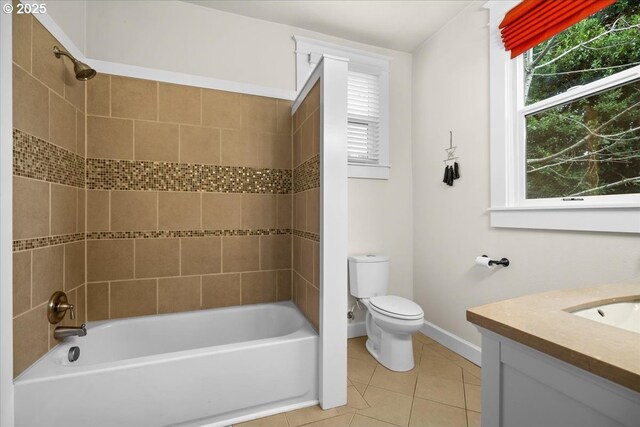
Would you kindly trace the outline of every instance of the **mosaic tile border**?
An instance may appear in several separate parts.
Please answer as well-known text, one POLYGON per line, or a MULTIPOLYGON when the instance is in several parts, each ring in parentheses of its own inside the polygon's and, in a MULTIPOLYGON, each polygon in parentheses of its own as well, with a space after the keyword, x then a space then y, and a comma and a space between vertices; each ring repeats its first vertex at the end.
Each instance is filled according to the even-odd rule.
POLYGON ((13 241, 13 252, 29 250, 52 246, 74 242, 84 240, 86 235, 83 233, 75 233, 73 234, 59 235, 26 239, 16 240, 13 241))
POLYGON ((293 192, 298 193, 310 189, 320 187, 320 158, 318 154, 303 163, 294 170, 293 175, 293 192))
POLYGON ((83 189, 85 185, 85 158, 58 146, 14 128, 13 133, 13 175, 30 178, 77 187, 83 189))
POLYGON ((238 229, 227 229, 225 230, 172 230, 150 231, 123 231, 101 232, 93 232, 87 233, 86 238, 88 240, 119 239, 141 239, 164 238, 195 237, 216 237, 221 236, 225 237, 238 236, 251 236, 274 235, 287 235, 291 234, 291 229, 254 229, 250 230, 238 229))
POLYGON ((295 236, 303 238, 317 242, 320 242, 320 235, 318 234, 300 230, 294 229, 292 233, 295 236))
POLYGON ((260 193, 287 194, 291 192, 292 184, 292 170, 283 169, 254 168, 246 167, 179 163, 121 160, 86 158, 86 179, 87 189, 101 190, 144 190, 167 191, 192 191, 242 193, 260 193))

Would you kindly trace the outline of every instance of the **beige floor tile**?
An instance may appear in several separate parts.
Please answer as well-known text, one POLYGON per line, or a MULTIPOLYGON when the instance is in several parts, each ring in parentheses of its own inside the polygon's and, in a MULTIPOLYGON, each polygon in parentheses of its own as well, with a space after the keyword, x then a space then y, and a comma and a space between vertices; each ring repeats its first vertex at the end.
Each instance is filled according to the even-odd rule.
POLYGON ((445 404, 465 409, 465 398, 463 384, 461 381, 456 381, 435 377, 427 376, 422 373, 418 379, 415 394, 416 397, 434 401, 445 404))
POLYGON ((440 353, 435 351, 434 349, 435 345, 430 345, 424 344, 422 350, 421 354, 423 358, 424 356, 429 357, 433 357, 440 358, 444 359, 446 357, 440 353))
POLYGON ((413 346, 413 350, 414 364, 419 365, 422 354, 422 350, 424 345, 423 343, 417 340, 413 340, 412 342, 413 346))
POLYGON ((477 412, 471 411, 467 411, 467 423, 468 427, 480 427, 481 425, 481 414, 477 412))
POLYGON ((434 340, 426 336, 420 332, 414 334, 413 338, 418 340, 425 344, 436 344, 438 343, 434 340))
POLYGON ((300 409, 285 413, 288 422, 290 427, 295 427, 317 421, 338 416, 340 413, 336 409, 322 410, 319 405, 309 407, 300 409))
POLYGON ((358 359, 348 357, 348 369, 347 374, 348 378, 352 381, 368 384, 372 376, 377 365, 377 363, 372 362, 368 362, 358 359))
POLYGON ((466 359, 462 358, 463 359, 453 361, 464 370, 467 371, 477 378, 481 378, 481 368, 477 365, 473 363, 466 359))
POLYGON ((466 416, 466 410, 418 398, 414 398, 413 407, 409 427, 467 427, 466 416))
POLYGON ((289 427, 287 421, 286 417, 284 413, 266 417, 238 424, 234 424, 234 427, 289 427))
POLYGON ((431 357, 423 355, 419 369, 420 374, 453 380, 462 381, 462 369, 451 361, 443 358, 431 357))
POLYGON ((388 423, 382 421, 356 414, 353 418, 350 427, 396 427, 392 424, 388 423))
POLYGON ((477 412, 481 412, 481 387, 476 385, 470 384, 464 384, 465 391, 466 409, 477 412))
POLYGON ((354 415, 353 413, 348 413, 350 414, 346 414, 311 423, 305 425, 305 427, 349 427, 350 424, 354 415))
POLYGON ((417 368, 407 372, 396 372, 388 370, 381 365, 378 365, 369 383, 370 385, 411 396, 414 394, 416 382, 418 376, 418 372, 417 368))
POLYGON ((464 358, 458 354, 443 346, 439 344, 437 344, 432 346, 433 350, 442 355, 449 360, 455 361, 459 361, 464 360, 464 358))
POLYGON ((370 406, 370 408, 363 409, 358 411, 359 414, 404 427, 408 425, 411 412, 412 401, 412 397, 399 393, 393 392, 372 386, 368 386, 364 396, 365 399, 370 406))
POLYGON ((367 337, 359 337, 348 340, 347 351, 348 349, 348 357, 365 361, 373 363, 377 363, 376 359, 369 353, 365 346, 366 341, 367 337))
POLYGON ((365 392, 367 387, 367 384, 354 381, 351 381, 352 384, 362 396, 365 392))
POLYGON ((362 409, 370 407, 358 390, 353 386, 349 386, 347 389, 347 406, 356 409, 362 409))
POLYGON ((481 378, 473 375, 467 371, 463 369, 463 377, 464 383, 476 385, 480 386, 481 384, 481 378))

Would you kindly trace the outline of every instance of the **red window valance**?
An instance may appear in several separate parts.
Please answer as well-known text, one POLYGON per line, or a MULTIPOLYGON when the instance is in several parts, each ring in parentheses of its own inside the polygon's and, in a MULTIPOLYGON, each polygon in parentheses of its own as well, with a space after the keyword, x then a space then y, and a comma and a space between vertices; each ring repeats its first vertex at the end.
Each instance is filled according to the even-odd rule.
POLYGON ((513 58, 542 42, 550 38, 574 24, 596 12, 614 3, 617 0, 524 0, 508 12, 499 27, 506 50, 510 50, 513 58))

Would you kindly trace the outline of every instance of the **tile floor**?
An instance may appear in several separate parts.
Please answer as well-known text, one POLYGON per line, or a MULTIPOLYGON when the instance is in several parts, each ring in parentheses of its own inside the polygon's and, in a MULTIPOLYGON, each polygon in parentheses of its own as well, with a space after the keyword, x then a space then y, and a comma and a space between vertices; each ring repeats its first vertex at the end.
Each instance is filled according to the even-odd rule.
POLYGON ((481 369, 477 366, 422 334, 418 333, 413 336, 415 366, 412 371, 400 373, 387 370, 368 353, 365 347, 366 336, 348 340, 348 402, 345 406, 324 411, 318 406, 306 408, 259 419, 237 425, 247 427, 374 427, 480 427, 480 385, 481 369))

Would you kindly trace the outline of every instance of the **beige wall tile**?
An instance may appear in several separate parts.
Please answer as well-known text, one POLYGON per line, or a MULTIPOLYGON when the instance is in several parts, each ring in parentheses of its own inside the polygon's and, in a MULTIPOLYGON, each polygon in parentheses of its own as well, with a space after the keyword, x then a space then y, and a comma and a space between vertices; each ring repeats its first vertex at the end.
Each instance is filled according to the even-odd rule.
POLYGON ((268 134, 263 134, 262 143, 260 146, 260 163, 261 167, 283 169, 292 169, 292 139, 290 135, 268 134))
POLYGON ((299 129, 302 124, 306 118, 306 102, 303 101, 298 107, 298 108, 292 119, 292 125, 293 123, 292 131, 294 132, 299 129))
POLYGON ((210 164, 220 164, 220 129, 196 126, 180 125, 180 163, 210 164))
POLYGON ((136 278, 179 276, 180 253, 179 249, 180 243, 178 238, 159 238, 157 239, 136 239, 135 248, 135 270, 136 278))
POLYGON ((202 225, 204 229, 237 229, 241 228, 241 195, 228 193, 202 193, 202 225))
POLYGON ((32 251, 25 251, 21 252, 13 252, 13 316, 16 316, 30 309, 31 305, 31 255, 32 251))
POLYGON ((286 269, 291 268, 291 258, 292 248, 291 235, 271 235, 267 236, 260 236, 260 270, 267 270, 286 269))
POLYGON ((306 302, 306 295, 307 285, 305 280, 294 270, 293 275, 293 283, 294 301, 301 311, 306 314, 307 309, 306 302))
POLYGON ((13 240, 49 235, 49 184, 41 181, 13 176, 13 240))
POLYGON ((242 95, 242 129, 253 130, 268 132, 277 132, 276 106, 276 99, 250 95, 242 95))
POLYGON ((32 306, 36 306, 49 300, 49 299, 54 292, 63 290, 64 245, 57 245, 33 250, 32 267, 32 306))
POLYGON ((74 71, 74 67, 71 61, 63 60, 64 68, 64 80, 65 88, 64 92, 66 100, 72 104, 73 106, 81 111, 86 111, 85 104, 85 93, 86 81, 82 81, 77 79, 74 71))
POLYGON ((292 229, 292 200, 293 196, 290 194, 277 194, 277 228, 292 229))
POLYGON ((197 237, 195 238, 181 238, 181 275, 187 275, 206 274, 221 273, 221 237, 197 237))
POLYGON ((65 267, 64 272, 64 289, 66 290, 73 289, 81 285, 85 282, 85 240, 66 244, 64 246, 64 263, 65 267))
POLYGON ((110 116, 110 76, 108 75, 99 73, 92 79, 87 82, 87 114, 105 116, 110 116))
POLYGON ((291 270, 282 270, 277 272, 277 300, 281 301, 292 300, 292 274, 291 270))
POLYGON ((13 62, 19 65, 29 73, 31 69, 31 40, 32 16, 29 14, 20 14, 14 13, 12 16, 12 48, 13 62))
POLYGON ((299 160, 302 164, 313 156, 314 126, 312 118, 308 118, 303 124, 300 130, 300 142, 297 149, 299 149, 300 155, 299 160))
POLYGON ((222 129, 221 134, 221 164, 227 166, 235 166, 256 167, 260 167, 260 155, 259 142, 255 139, 258 134, 251 132, 234 130, 222 129))
POLYGON ((242 273, 241 278, 242 300, 242 304, 251 304, 271 302, 276 301, 277 276, 277 272, 273 271, 266 272, 262 272, 242 273))
POLYGON ((258 236, 235 236, 233 237, 223 237, 223 272, 255 271, 259 269, 259 240, 258 236))
POLYGON ((179 158, 179 140, 178 125, 173 124, 137 121, 135 123, 134 143, 135 151, 134 155, 136 160, 164 161, 169 162, 178 162, 179 158))
POLYGON ((277 124, 277 132, 283 134, 291 135, 292 131, 292 121, 291 110, 292 102, 290 101, 278 99, 276 108, 277 124))
POLYGON ((292 159, 293 167, 296 168, 302 163, 301 142, 301 134, 302 136, 301 128, 295 131, 292 137, 292 159))
POLYGON ((32 77, 19 67, 13 65, 13 126, 27 133, 45 140, 49 140, 49 91, 47 87, 32 77))
POLYGON ((240 305, 240 274, 217 274, 219 275, 202 276, 202 308, 213 308, 240 305))
POLYGON ((92 158, 122 159, 129 160, 133 160, 133 120, 128 120, 88 116, 87 119, 87 157, 92 158))
POLYGON ((32 74, 34 76, 60 95, 64 95, 64 62, 69 60, 63 57, 57 59, 53 53, 53 46, 56 45, 61 49, 66 50, 61 43, 54 38, 40 23, 37 19, 33 19, 32 35, 33 39, 32 48, 32 74))
POLYGON ((157 230, 157 217, 158 213, 157 206, 157 193, 145 191, 111 191, 111 231, 118 231, 157 230))
POLYGON ((123 240, 92 240, 87 241, 87 281, 90 282, 127 279, 133 278, 134 265, 133 254, 134 249, 133 239, 125 239, 123 240))
POLYGON ((312 155, 317 155, 320 151, 320 136, 321 120, 320 111, 318 108, 313 114, 313 123, 314 128, 313 132, 312 155))
POLYGON ((320 82, 316 83, 307 96, 306 101, 307 102, 306 115, 308 118, 320 105, 320 82))
POLYGON ((319 289, 323 289, 320 282, 320 244, 317 242, 313 242, 313 262, 314 276, 313 282, 314 286, 319 289))
POLYGON ((109 283, 105 282, 101 282, 99 283, 89 283, 86 285, 87 289, 87 305, 86 310, 87 316, 87 320, 90 321, 104 320, 109 318, 109 283))
POLYGON ((257 229, 265 229, 277 227, 277 196, 273 194, 256 194, 244 193, 242 196, 242 228, 257 229))
POLYGON ((313 282, 313 241, 296 236, 293 236, 293 267, 303 278, 309 282, 313 282))
POLYGON ((316 330, 318 331, 320 330, 319 325, 319 290, 313 286, 309 283, 307 283, 307 309, 306 313, 307 317, 316 330))
POLYGON ((78 197, 77 224, 77 228, 76 226, 78 232, 86 232, 86 225, 85 221, 86 217, 86 190, 78 190, 78 197))
POLYGON ((201 194, 192 192, 158 192, 159 202, 159 230, 180 230, 201 229, 201 194))
POLYGON ((79 110, 76 110, 76 153, 82 157, 86 157, 86 140, 85 131, 86 127, 85 125, 86 115, 79 110))
POLYGON ((166 313, 188 311, 200 309, 200 276, 193 276, 191 277, 186 277, 163 279, 158 279, 158 301, 159 313, 166 313))
POLYGON ((167 122, 191 124, 200 124, 201 118, 201 88, 187 86, 163 83, 159 83, 159 120, 167 122))
POLYGON ((148 120, 157 120, 158 109, 157 96, 157 87, 158 83, 154 81, 116 76, 111 76, 111 115, 114 117, 148 120))
POLYGON ((13 371, 14 377, 22 372, 48 351, 48 323, 46 315, 46 305, 42 305, 14 319, 13 324, 13 371))
POLYGON ((307 217, 306 212, 306 192, 298 192, 293 197, 294 201, 293 224, 293 228, 299 230, 307 230, 306 221, 307 217))
POLYGON ((108 231, 110 227, 110 212, 109 191, 93 190, 86 190, 87 204, 87 232, 98 231, 108 231))
POLYGON ((211 126, 222 128, 226 128, 239 129, 241 125, 241 94, 207 89, 202 89, 202 125, 211 126))
POLYGON ((79 326, 87 322, 86 311, 86 285, 82 285, 76 289, 77 296, 76 297, 76 305, 75 309, 76 313, 75 325, 79 326))
POLYGON ((314 188, 306 191, 306 230, 313 233, 319 233, 320 227, 320 194, 318 188, 314 188))
POLYGON ((118 318, 156 314, 157 312, 157 279, 151 279, 149 280, 137 280, 118 282, 112 282, 110 285, 110 312, 111 318, 118 318))
POLYGON ((51 234, 55 235, 77 233, 77 214, 78 192, 78 188, 55 184, 51 184, 51 234))

